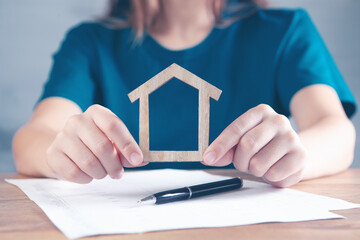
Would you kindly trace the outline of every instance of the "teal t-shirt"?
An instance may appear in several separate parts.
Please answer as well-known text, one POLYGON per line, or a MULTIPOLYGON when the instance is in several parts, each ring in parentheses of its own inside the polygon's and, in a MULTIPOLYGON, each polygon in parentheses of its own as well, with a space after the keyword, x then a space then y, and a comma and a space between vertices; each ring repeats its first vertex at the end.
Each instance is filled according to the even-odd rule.
MULTIPOLYGON (((353 96, 341 75, 334 61, 309 16, 304 10, 260 10, 249 17, 237 21, 225 28, 214 28, 208 36, 199 44, 189 49, 174 51, 162 47, 151 36, 146 35, 141 44, 134 45, 130 27, 116 30, 107 28, 98 23, 84 23, 71 29, 54 57, 54 63, 48 80, 45 86, 41 99, 54 96, 64 97, 77 103, 83 111, 93 104, 100 104, 110 109, 124 122, 137 142, 139 137, 139 102, 131 103, 128 97, 129 93, 170 65, 176 63, 223 91, 218 102, 210 99, 210 143, 234 120, 247 110, 262 103, 268 104, 278 113, 290 116, 289 106, 291 99, 297 91, 311 84, 327 84, 335 89, 348 116, 352 116, 357 106, 353 96)), ((197 150, 198 136, 198 90, 174 78, 149 96, 150 150, 197 150)), ((141 168, 206 168, 200 162, 189 163, 151 163, 141 168)))

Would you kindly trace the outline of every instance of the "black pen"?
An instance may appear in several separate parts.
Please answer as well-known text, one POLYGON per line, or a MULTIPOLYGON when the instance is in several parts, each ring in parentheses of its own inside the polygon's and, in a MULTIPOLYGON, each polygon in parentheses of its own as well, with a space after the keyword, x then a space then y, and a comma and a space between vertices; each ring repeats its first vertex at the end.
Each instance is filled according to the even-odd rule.
POLYGON ((150 196, 144 198, 138 201, 138 203, 150 203, 161 204, 190 199, 193 198, 200 197, 232 190, 238 189, 242 187, 243 183, 240 177, 230 179, 198 185, 170 190, 156 193, 150 196))

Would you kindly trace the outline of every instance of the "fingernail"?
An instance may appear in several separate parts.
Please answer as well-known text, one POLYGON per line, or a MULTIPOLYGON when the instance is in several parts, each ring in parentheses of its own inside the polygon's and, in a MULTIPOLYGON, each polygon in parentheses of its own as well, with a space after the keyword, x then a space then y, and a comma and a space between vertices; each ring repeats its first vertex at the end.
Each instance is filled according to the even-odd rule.
POLYGON ((215 152, 210 152, 206 154, 204 160, 206 163, 210 164, 214 163, 216 159, 216 155, 215 152))
POLYGON ((133 163, 131 164, 138 165, 142 163, 142 161, 141 157, 138 153, 134 152, 130 155, 130 161, 133 163))

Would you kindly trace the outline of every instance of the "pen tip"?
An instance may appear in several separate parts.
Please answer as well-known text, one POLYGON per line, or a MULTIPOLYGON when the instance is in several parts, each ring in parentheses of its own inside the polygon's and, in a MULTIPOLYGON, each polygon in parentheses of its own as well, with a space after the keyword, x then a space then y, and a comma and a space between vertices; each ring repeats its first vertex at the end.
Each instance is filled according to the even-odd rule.
POLYGON ((156 201, 156 197, 154 196, 149 196, 147 197, 137 201, 138 204, 151 203, 155 203, 156 201))

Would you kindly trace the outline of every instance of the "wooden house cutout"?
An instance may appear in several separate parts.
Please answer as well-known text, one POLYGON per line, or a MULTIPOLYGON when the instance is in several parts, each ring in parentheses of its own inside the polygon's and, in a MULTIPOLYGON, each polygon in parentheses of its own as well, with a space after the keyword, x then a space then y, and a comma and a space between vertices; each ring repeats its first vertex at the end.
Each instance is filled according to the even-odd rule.
POLYGON ((174 63, 140 86, 127 95, 132 103, 138 99, 140 99, 139 130, 139 145, 144 155, 144 161, 149 162, 167 162, 200 161, 202 160, 202 156, 209 143, 209 125, 210 103, 210 97, 218 101, 222 91, 190 72, 174 63), (198 151, 149 151, 149 95, 156 90, 169 81, 174 77, 191 86, 199 90, 199 108, 198 112, 199 116, 198 129, 198 151))

